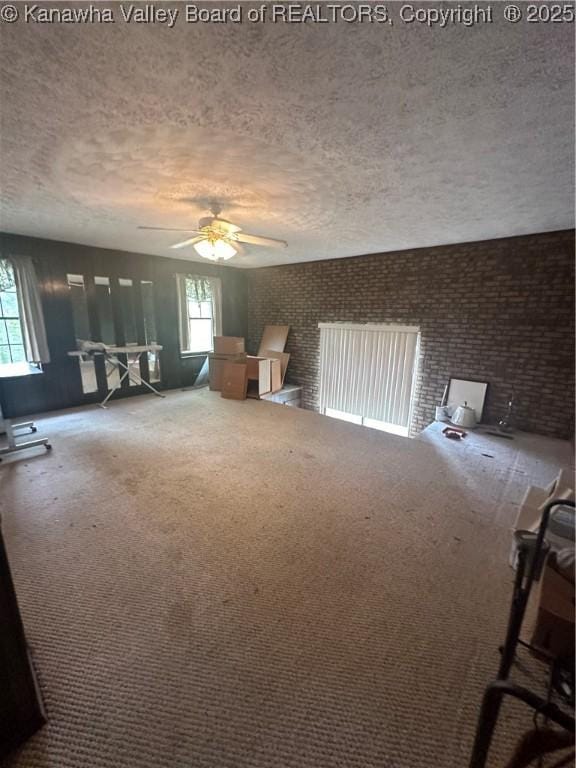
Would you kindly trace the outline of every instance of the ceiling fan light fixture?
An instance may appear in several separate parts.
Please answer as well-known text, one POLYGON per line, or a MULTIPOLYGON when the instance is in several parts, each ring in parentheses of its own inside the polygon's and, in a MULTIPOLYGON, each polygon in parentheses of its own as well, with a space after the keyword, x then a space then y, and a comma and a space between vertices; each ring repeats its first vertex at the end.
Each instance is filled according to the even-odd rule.
POLYGON ((227 260, 237 254, 237 250, 229 241, 219 238, 214 239, 204 239, 194 244, 194 248, 198 254, 204 258, 214 261, 227 260))

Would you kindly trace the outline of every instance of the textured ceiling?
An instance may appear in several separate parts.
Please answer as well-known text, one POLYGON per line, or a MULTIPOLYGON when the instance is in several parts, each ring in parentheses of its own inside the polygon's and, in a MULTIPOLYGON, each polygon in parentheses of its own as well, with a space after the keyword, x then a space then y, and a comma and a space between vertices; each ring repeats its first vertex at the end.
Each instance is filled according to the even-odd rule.
POLYGON ((137 225, 194 227, 212 198, 222 202, 223 214, 249 232, 288 240, 286 251, 249 247, 231 265, 254 266, 329 258, 573 227, 574 65, 573 25, 512 23, 499 19, 484 26, 437 29, 403 24, 187 24, 181 17, 173 27, 142 24, 42 24, 22 21, 1 27, 0 49, 2 122, 0 165, 3 201, 1 227, 4 231, 133 251, 200 260, 192 249, 169 250, 179 235, 138 231, 137 225))

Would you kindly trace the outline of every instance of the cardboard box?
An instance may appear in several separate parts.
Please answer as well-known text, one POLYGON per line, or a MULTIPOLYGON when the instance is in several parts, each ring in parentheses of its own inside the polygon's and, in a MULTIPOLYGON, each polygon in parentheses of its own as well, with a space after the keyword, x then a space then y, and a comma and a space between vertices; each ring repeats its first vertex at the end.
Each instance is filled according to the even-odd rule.
POLYGON ((533 646, 557 657, 568 656, 573 657, 575 649, 574 635, 575 613, 575 585, 567 576, 557 570, 554 562, 549 559, 545 564, 536 596, 537 606, 537 613, 531 640, 533 646))
POLYGON ((557 616, 541 608, 538 612, 530 643, 534 648, 556 658, 575 657, 574 623, 563 620, 557 616))
POLYGON ((290 357, 290 353, 278 352, 271 350, 265 350, 262 355, 263 357, 267 357, 272 359, 276 359, 280 360, 281 368, 281 376, 282 386, 284 385, 285 377, 290 357))
POLYGON ((265 394, 278 391, 282 388, 282 377, 281 360, 263 357, 247 356, 248 395, 255 398, 259 398, 265 394))
POLYGON ((224 372, 224 367, 227 362, 240 363, 246 363, 246 355, 242 354, 236 355, 223 355, 210 353, 208 356, 209 366, 209 389, 215 391, 220 391, 222 388, 222 380, 224 372))
POLYGON ((231 399, 242 400, 246 399, 247 393, 247 363, 237 363, 226 361, 223 368, 222 381, 221 397, 231 399))
POLYGON ((288 325, 278 326, 271 326, 266 325, 264 329, 259 348, 258 356, 262 357, 266 355, 266 350, 278 352, 282 352, 284 351, 290 328, 288 325))
POLYGON ((245 352, 245 339, 241 337, 217 336, 213 336, 214 348, 214 354, 220 354, 231 355, 240 354, 245 352))
POLYGON ((277 359, 271 359, 270 380, 270 392, 273 393, 277 392, 281 390, 283 381, 282 374, 281 360, 277 359))
POLYGON ((247 368, 248 390, 249 396, 254 397, 259 397, 271 390, 271 365, 272 361, 268 358, 264 358, 252 356, 247 356, 247 368))

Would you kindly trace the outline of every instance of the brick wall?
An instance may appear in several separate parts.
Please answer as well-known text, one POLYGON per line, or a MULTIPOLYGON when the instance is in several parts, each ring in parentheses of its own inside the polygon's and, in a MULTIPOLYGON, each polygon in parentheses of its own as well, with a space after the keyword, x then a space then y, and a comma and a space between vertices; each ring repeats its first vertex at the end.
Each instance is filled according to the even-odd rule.
POLYGON ((318 398, 319 322, 386 322, 419 325, 421 329, 421 354, 415 394, 413 431, 420 430, 433 420, 435 405, 439 403, 449 376, 489 381, 485 413, 489 422, 496 422, 503 414, 510 395, 515 396, 515 423, 518 428, 564 438, 572 437, 574 412, 574 231, 521 237, 259 269, 248 271, 249 291, 249 349, 256 352, 264 324, 290 323, 291 329, 286 350, 291 353, 289 380, 303 385, 304 407, 316 409, 318 398))

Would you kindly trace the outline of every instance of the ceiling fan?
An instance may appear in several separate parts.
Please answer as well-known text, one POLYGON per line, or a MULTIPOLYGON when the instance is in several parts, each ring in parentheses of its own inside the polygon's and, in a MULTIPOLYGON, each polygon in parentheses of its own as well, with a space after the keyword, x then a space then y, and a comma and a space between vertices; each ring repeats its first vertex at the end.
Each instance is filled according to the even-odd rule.
POLYGON ((210 209, 213 216, 201 218, 197 229, 188 229, 142 226, 137 228, 144 230, 168 231, 189 233, 194 236, 169 246, 174 249, 180 249, 192 245, 199 255, 213 261, 227 260, 242 251, 242 243, 259 246, 282 248, 287 247, 287 241, 253 235, 243 232, 240 227, 220 217, 221 209, 219 205, 213 203, 210 209))

